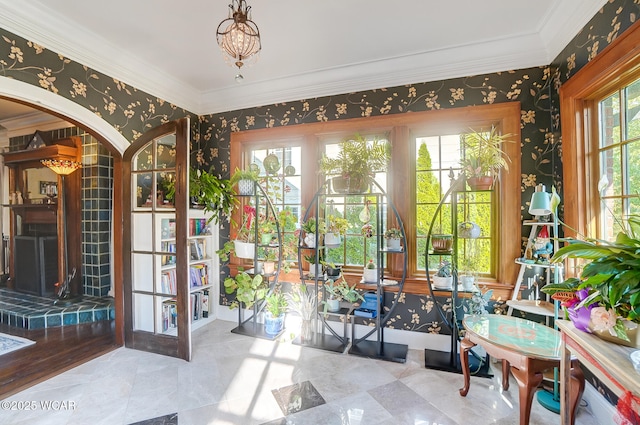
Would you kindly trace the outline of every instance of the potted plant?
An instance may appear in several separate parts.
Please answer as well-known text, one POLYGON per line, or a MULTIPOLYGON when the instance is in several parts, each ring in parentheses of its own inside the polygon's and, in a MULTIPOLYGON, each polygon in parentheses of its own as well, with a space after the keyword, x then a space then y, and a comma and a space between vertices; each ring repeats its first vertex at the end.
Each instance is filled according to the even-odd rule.
POLYGON ((274 237, 277 243, 276 229, 276 225, 275 221, 264 219, 266 220, 261 220, 259 226, 258 230, 260 239, 262 245, 270 245, 274 244, 274 237))
POLYGON ((278 288, 265 297, 266 304, 265 309, 265 332, 269 335, 276 335, 283 331, 285 314, 288 304, 286 297, 278 288))
POLYGON ((259 174, 258 168, 253 166, 254 164, 247 170, 241 170, 237 168, 234 173, 231 177, 230 182, 232 186, 238 184, 238 195, 242 195, 245 196, 254 194, 254 185, 258 178, 259 174))
MULTIPOLYGON (((218 225, 222 217, 224 221, 230 222, 232 213, 237 203, 237 199, 230 180, 220 179, 213 174, 206 171, 194 168, 190 168, 189 173, 189 192, 192 204, 202 206, 205 212, 211 212, 212 214, 208 221, 218 225)), ((165 179, 165 198, 173 204, 175 197, 175 179, 165 179)))
POLYGON ((378 172, 386 170, 390 157, 390 147, 389 143, 376 140, 369 142, 359 135, 355 136, 340 143, 337 157, 331 158, 323 156, 320 161, 320 169, 326 175, 338 175, 333 177, 331 183, 333 191, 337 193, 361 193, 366 192, 371 178, 378 172))
POLYGON ((450 253, 452 249, 453 239, 453 234, 432 234, 431 237, 431 242, 432 248, 435 253, 450 253))
POLYGON ((276 253, 277 248, 264 248, 262 259, 262 273, 265 275, 272 275, 275 271, 275 267, 277 258, 276 253))
POLYGON ((304 233, 303 234, 304 239, 303 240, 306 247, 310 248, 314 248, 317 242, 316 239, 316 235, 320 236, 326 233, 326 227, 324 219, 320 218, 316 221, 316 217, 310 217, 302 224, 301 229, 304 233))
POLYGON ((243 218, 241 226, 237 230, 236 236, 233 242, 235 255, 240 258, 253 259, 255 255, 255 240, 256 212, 255 208, 249 205, 245 205, 243 208, 243 218))
POLYGON ((340 266, 335 265, 335 263, 331 262, 320 261, 323 266, 326 274, 328 278, 335 278, 339 277, 342 271, 342 267, 340 266))
POLYGON ((506 153, 502 150, 502 144, 508 142, 512 141, 508 139, 513 136, 509 134, 502 135, 496 127, 492 125, 490 131, 473 131, 463 135, 462 143, 464 154, 461 164, 465 176, 470 187, 475 190, 486 190, 491 188, 501 169, 508 171, 508 165, 510 160, 506 153))
POLYGON ((241 303, 247 309, 252 308, 255 303, 263 300, 267 294, 269 288, 267 282, 263 280, 262 275, 257 274, 252 277, 245 271, 240 271, 233 277, 229 276, 224 281, 225 293, 230 294, 235 293, 235 300, 230 303, 229 308, 233 309, 239 307, 241 303))
POLYGON ((433 284, 434 288, 438 289, 442 289, 449 290, 452 288, 453 278, 451 268, 451 264, 447 261, 442 261, 438 269, 432 278, 433 278, 433 284))
POLYGON ((344 218, 340 216, 332 214, 328 214, 326 221, 326 231, 325 238, 324 242, 327 247, 335 247, 340 245, 341 241, 341 236, 345 234, 349 226, 348 221, 344 218))
POLYGON ((360 293, 356 290, 356 284, 350 287, 344 278, 335 281, 330 278, 324 285, 326 295, 326 299, 322 301, 325 313, 330 312, 336 312, 340 310, 340 304, 342 301, 346 301, 352 304, 359 300, 364 302, 364 299, 360 293))
POLYGON ((628 219, 624 230, 619 232, 613 242, 589 238, 585 240, 560 239, 569 243, 558 250, 552 257, 551 262, 560 262, 567 258, 586 260, 579 277, 572 277, 563 282, 545 285, 541 291, 551 295, 555 299, 560 300, 568 318, 572 320, 578 329, 589 332, 593 332, 606 339, 615 338, 615 342, 620 344, 639 347, 640 340, 632 338, 638 336, 637 327, 640 322, 640 217, 634 216, 628 219))
POLYGON ((402 237, 402 230, 396 227, 391 227, 385 231, 384 237, 387 239, 387 249, 389 250, 400 251, 401 249, 400 241, 402 237))
POLYGON ((298 285, 294 285, 292 292, 286 294, 286 298, 288 305, 288 310, 297 313, 301 319, 301 326, 300 339, 302 343, 310 343, 313 335, 312 320, 317 311, 317 298, 315 293, 311 290, 309 290, 305 284, 300 284, 298 285))
POLYGON ((378 279, 378 269, 377 269, 375 264, 371 258, 368 263, 365 266, 363 272, 363 281, 366 283, 377 283, 378 279))
POLYGON ((312 255, 306 255, 303 257, 305 261, 309 263, 309 277, 312 278, 316 276, 317 272, 319 277, 323 272, 322 261, 321 256, 318 260, 318 262, 316 262, 316 255, 314 254, 312 255))

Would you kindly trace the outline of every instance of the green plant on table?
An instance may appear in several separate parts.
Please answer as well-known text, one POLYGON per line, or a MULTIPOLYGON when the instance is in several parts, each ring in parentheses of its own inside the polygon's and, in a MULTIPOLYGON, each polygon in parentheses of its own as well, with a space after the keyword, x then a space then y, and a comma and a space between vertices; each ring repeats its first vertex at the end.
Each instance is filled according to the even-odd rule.
POLYGON ((327 216, 327 221, 326 232, 329 233, 335 233, 341 235, 345 234, 349 226, 348 220, 340 216, 331 214, 327 216))
POLYGON ((557 263, 569 258, 578 259, 587 261, 582 268, 580 276, 570 278, 561 283, 545 285, 541 290, 561 302, 564 309, 577 328, 586 331, 589 321, 594 330, 606 330, 613 336, 629 341, 624 321, 640 324, 640 217, 632 216, 627 219, 627 224, 617 235, 614 242, 590 238, 579 240, 566 238, 560 240, 567 243, 554 254, 551 261, 557 263))
POLYGON ((278 289, 277 289, 265 297, 266 303, 266 310, 270 312, 273 317, 278 317, 282 314, 286 312, 288 305, 287 297, 278 289))
POLYGON ((396 238, 397 239, 401 239, 402 237, 402 232, 399 228, 395 227, 394 227, 387 229, 385 232, 384 237, 388 239, 396 238))

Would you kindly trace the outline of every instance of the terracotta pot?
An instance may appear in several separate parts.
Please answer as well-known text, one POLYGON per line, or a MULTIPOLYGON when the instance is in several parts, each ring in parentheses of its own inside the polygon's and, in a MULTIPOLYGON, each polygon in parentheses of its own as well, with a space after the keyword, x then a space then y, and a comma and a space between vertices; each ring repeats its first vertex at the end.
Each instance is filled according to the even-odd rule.
POLYGON ((482 176, 480 177, 471 177, 467 178, 467 183, 472 190, 490 190, 492 187, 495 179, 491 176, 482 176))
POLYGON ((431 243, 432 247, 435 252, 451 252, 453 240, 453 235, 449 234, 433 234, 431 237, 431 243))

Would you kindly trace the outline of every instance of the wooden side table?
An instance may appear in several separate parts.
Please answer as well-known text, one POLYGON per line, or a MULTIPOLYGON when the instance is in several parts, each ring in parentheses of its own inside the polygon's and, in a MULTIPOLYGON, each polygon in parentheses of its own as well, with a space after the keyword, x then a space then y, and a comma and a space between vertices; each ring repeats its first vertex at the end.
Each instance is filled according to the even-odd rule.
POLYGON ((561 351, 562 358, 560 370, 561 382, 570 382, 562 390, 560 394, 561 408, 561 424, 565 425, 573 422, 571 418, 571 411, 566 407, 570 395, 573 391, 572 382, 566 378, 569 373, 568 365, 571 354, 575 355, 583 366, 587 368, 620 398, 629 391, 635 399, 640 398, 640 375, 634 368, 630 360, 629 355, 638 348, 627 347, 606 341, 594 335, 576 329, 572 322, 558 319, 557 324, 562 336, 561 351))
MULTIPOLYGON (((467 315, 462 323, 466 332, 461 344, 460 358, 464 377, 464 387, 460 389, 460 396, 466 396, 470 386, 470 377, 468 352, 475 345, 481 345, 489 355, 502 360, 502 386, 505 391, 509 387, 509 370, 514 375, 519 387, 520 425, 528 425, 533 397, 543 378, 543 371, 560 366, 561 356, 561 337, 559 332, 545 325, 516 317, 500 315, 467 315)), ((572 385, 571 403, 570 408, 572 425, 575 420, 575 413, 584 388, 584 376, 575 361, 570 378, 578 385, 572 385)))

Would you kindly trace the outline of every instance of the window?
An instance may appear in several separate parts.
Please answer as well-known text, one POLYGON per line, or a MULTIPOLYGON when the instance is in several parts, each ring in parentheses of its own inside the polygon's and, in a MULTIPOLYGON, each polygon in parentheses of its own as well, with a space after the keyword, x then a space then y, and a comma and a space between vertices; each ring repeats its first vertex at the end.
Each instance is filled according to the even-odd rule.
MULTIPOLYGON (((454 179, 461 171, 460 163, 463 153, 461 143, 463 136, 461 134, 435 136, 414 138, 415 150, 415 210, 417 234, 416 239, 416 267, 422 271, 425 267, 425 251, 429 243, 428 238, 429 227, 440 201, 450 188, 452 176, 454 179)), ((482 231, 481 236, 477 239, 458 239, 459 261, 458 270, 466 272, 472 272, 485 277, 495 277, 494 261, 490 261, 497 256, 494 240, 495 215, 491 213, 496 209, 498 201, 493 197, 491 192, 467 192, 458 194, 457 204, 464 209, 458 208, 457 223, 472 222, 479 225, 482 231)), ((452 200, 450 196, 440 210, 431 233, 440 234, 453 234, 451 219, 452 200)), ((434 271, 440 262, 449 258, 431 255, 429 269, 434 271)))
POLYGON ((584 235, 605 239, 615 235, 618 223, 627 216, 638 212, 638 179, 637 175, 640 128, 637 117, 640 98, 640 28, 627 30, 561 87, 560 96, 564 166, 563 171, 563 182, 565 187, 563 204, 572 207, 564 210, 566 226, 564 235, 577 237, 584 235))
MULTIPOLYGON (((284 167, 289 154, 293 165, 298 152, 300 167, 296 164, 295 185, 299 185, 299 196, 289 201, 284 182, 274 182, 270 189, 280 197, 275 199, 278 208, 300 208, 300 214, 312 201, 323 179, 319 172, 318 162, 323 153, 331 154, 342 140, 358 133, 368 139, 388 139, 392 147, 391 163, 386 173, 377 173, 376 180, 389 195, 404 223, 409 259, 405 292, 426 293, 424 255, 426 229, 433 211, 447 187, 450 168, 459 169, 460 135, 472 128, 478 128, 495 124, 505 133, 513 134, 517 140, 520 136, 520 106, 518 102, 356 119, 235 132, 231 136, 231 169, 242 168, 253 162, 260 164, 268 154, 276 154, 284 167), (431 189, 430 193, 423 193, 422 187, 431 189)), ((503 175, 493 194, 495 198, 477 197, 472 200, 472 206, 460 216, 459 220, 494 203, 498 206, 496 214, 487 219, 487 245, 492 252, 481 267, 487 282, 514 283, 517 271, 513 260, 520 256, 520 239, 512 236, 514 231, 520 232, 520 174, 516 171, 503 175)), ((347 196, 336 198, 328 207, 330 212, 345 217, 351 224, 343 244, 343 251, 335 250, 335 256, 326 260, 351 266, 352 275, 347 274, 347 278, 352 284, 360 280, 362 264, 374 255, 359 230, 363 226, 359 216, 363 209, 362 199, 347 196)), ((402 276, 403 266, 396 256, 389 256, 385 265, 389 276, 402 276)), ((512 143, 505 147, 512 160, 511 169, 520 170, 519 143, 512 143)), ((296 272, 285 278, 295 280, 296 272)), ((370 205, 370 215, 375 216, 375 210, 370 205)), ((472 249, 462 243, 462 249, 472 249)))
POLYGON ((640 185, 640 80, 636 80, 629 85, 625 86, 598 102, 599 145, 598 150, 598 174, 600 178, 598 186, 598 191, 601 198, 600 209, 599 234, 602 239, 614 240, 626 218, 631 215, 640 213, 639 191, 640 185))

